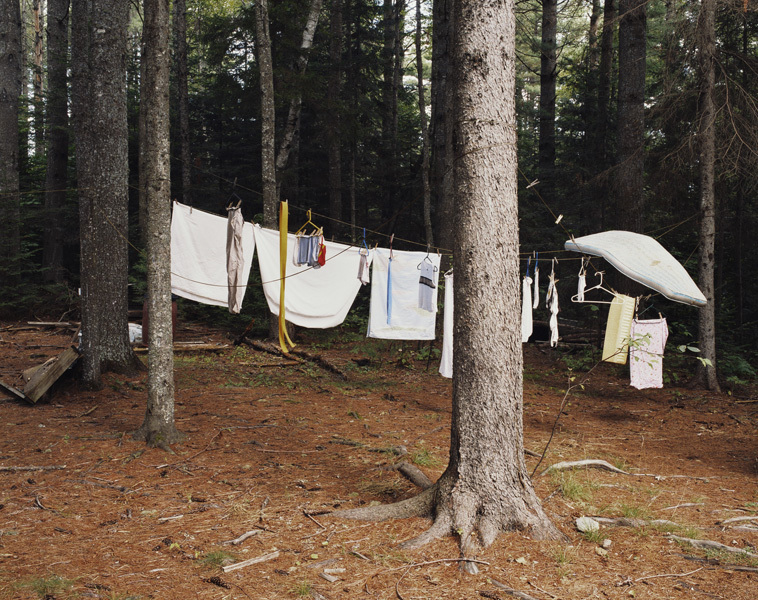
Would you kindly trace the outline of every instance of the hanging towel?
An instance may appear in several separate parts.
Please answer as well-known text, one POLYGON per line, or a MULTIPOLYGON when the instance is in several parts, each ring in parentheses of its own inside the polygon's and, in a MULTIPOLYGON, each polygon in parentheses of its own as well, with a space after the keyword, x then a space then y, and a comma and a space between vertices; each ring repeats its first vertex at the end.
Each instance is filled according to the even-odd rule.
POLYGON ((650 320, 633 320, 630 332, 630 361, 629 359, 631 385, 637 389, 656 388, 662 388, 662 365, 665 346, 668 336, 667 322, 665 318, 650 320))
POLYGON ((445 289, 443 315, 443 342, 440 366, 439 371, 443 377, 452 378, 453 374, 453 321, 454 317, 453 286, 453 273, 445 274, 445 289))
POLYGON ((424 260, 420 266, 418 306, 425 311, 433 312, 437 312, 436 299, 436 295, 435 272, 437 268, 430 262, 424 260))
POLYGON ((228 309, 231 314, 239 314, 246 289, 247 278, 243 278, 244 258, 242 239, 242 234, 244 226, 244 220, 239 207, 229 207, 227 211, 226 263, 228 287, 228 309))
POLYGON ((532 308, 537 309, 539 305, 539 278, 540 272, 539 267, 535 263, 534 278, 534 287, 533 300, 533 304, 532 308))
POLYGON ((615 294, 610 306, 602 355, 601 360, 618 364, 626 364, 628 351, 628 341, 636 303, 636 299, 622 294, 615 294))
MULTIPOLYGON (((174 202, 171 225, 171 285, 173 294, 201 303, 216 306, 228 307, 230 297, 226 247, 228 222, 226 218, 174 202)), ((242 266, 235 278, 241 306, 252 263, 255 246, 252 223, 243 223, 241 238, 242 266)))
MULTIPOLYGON (((387 339, 430 340, 435 338, 435 325, 436 313, 423 310, 418 307, 419 272, 417 267, 427 255, 425 252, 415 252, 393 251, 390 264, 390 249, 377 248, 374 253, 371 281, 371 295, 368 337, 387 339)), ((433 284, 437 286, 439 274, 440 255, 433 255, 428 258, 437 269, 433 274, 433 284)), ((437 287, 432 292, 432 305, 437 306, 437 287)))
MULTIPOLYGON (((285 304, 287 320, 298 326, 309 328, 327 328, 339 325, 343 322, 361 286, 355 275, 355 265, 359 258, 359 248, 327 241, 327 259, 324 266, 317 270, 306 266, 290 268, 287 274, 285 304)), ((254 229, 263 288, 270 311, 277 315, 279 311, 279 233, 256 225, 254 229)), ((287 237, 287 257, 294 251, 295 235, 290 233, 287 237)), ((370 264, 373 256, 371 252, 366 258, 370 264)))
POLYGON ((522 301, 521 327, 522 337, 522 343, 526 343, 533 332, 533 324, 531 288, 532 279, 526 275, 523 279, 522 288, 522 292, 523 296, 522 301))

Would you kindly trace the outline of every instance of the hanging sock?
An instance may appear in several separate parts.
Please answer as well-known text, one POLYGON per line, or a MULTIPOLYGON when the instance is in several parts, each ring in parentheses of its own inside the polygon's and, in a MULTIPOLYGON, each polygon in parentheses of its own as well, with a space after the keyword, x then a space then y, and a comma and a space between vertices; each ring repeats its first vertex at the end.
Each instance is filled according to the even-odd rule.
POLYGON ((546 303, 549 307, 551 314, 549 321, 550 331, 551 331, 550 340, 551 347, 556 347, 559 338, 558 323, 559 304, 557 286, 558 281, 555 276, 555 267, 558 260, 554 258, 552 262, 552 269, 549 278, 549 284, 546 296, 546 303))
POLYGON ((280 205, 279 223, 280 227, 279 231, 280 243, 280 283, 279 326, 279 339, 280 347, 285 354, 289 352, 287 345, 294 347, 295 345, 290 339, 286 328, 285 307, 285 286, 286 276, 288 240, 288 203, 284 200, 280 205))
POLYGON ((536 256, 534 270, 534 280, 533 303, 532 308, 537 309, 539 305, 539 253, 536 253, 536 256))
POLYGON ((586 274, 585 259, 582 257, 580 271, 578 275, 577 300, 577 302, 584 302, 585 298, 584 294, 586 286, 586 274))
POLYGON ((533 323, 531 289, 532 279, 527 275, 523 277, 522 288, 522 306, 521 321, 522 343, 526 343, 532 334, 533 330, 533 323))
POLYGON ((369 255, 369 251, 364 248, 361 248, 360 253, 358 275, 358 279, 362 285, 366 285, 370 283, 370 276, 369 261, 368 259, 369 255))

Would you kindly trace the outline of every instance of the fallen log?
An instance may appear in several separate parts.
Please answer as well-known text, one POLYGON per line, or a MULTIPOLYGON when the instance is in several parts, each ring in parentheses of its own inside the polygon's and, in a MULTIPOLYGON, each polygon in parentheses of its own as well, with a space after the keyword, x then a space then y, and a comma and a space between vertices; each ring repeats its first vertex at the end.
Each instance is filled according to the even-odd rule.
POLYGON ((321 368, 327 371, 337 375, 344 380, 348 379, 346 374, 321 355, 313 355, 302 350, 291 349, 288 353, 283 352, 280 348, 245 338, 241 341, 255 349, 277 356, 297 361, 300 363, 309 362, 314 363, 321 368))
POLYGON ((24 400, 28 400, 26 396, 22 392, 11 386, 0 381, 0 388, 10 395, 18 399, 24 400))
POLYGON ((629 475, 631 474, 618 468, 605 461, 597 459, 588 459, 586 460, 562 462, 553 464, 542 472, 539 476, 543 476, 550 472, 571 469, 579 467, 597 468, 620 474, 629 475))
POLYGON ((48 361, 40 368, 35 371, 23 389, 23 393, 30 402, 36 403, 39 399, 63 374, 79 357, 79 353, 74 347, 68 348, 53 361, 48 361))
POLYGON ((419 468, 412 464, 405 461, 402 461, 395 466, 396 470, 415 485, 423 490, 427 489, 433 485, 433 483, 419 468))

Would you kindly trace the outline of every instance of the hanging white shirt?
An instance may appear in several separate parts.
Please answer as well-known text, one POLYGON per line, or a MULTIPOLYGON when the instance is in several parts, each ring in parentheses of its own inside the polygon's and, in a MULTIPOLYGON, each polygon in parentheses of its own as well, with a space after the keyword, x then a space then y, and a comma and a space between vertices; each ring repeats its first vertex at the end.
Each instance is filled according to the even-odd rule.
MULTIPOLYGON (((360 248, 326 241, 326 263, 317 270, 306 266, 292 267, 292 256, 295 249, 295 234, 288 234, 287 245, 287 278, 285 282, 285 312, 287 320, 298 326, 309 328, 328 328, 340 325, 347 315, 362 284, 355 275, 360 259, 360 248)), ((263 289, 270 311, 275 314, 279 314, 280 282, 280 267, 279 232, 256 225, 254 229, 263 289)), ((369 264, 373 258, 372 252, 367 257, 369 264)))
MULTIPOLYGON (((174 202, 171 225, 171 281, 172 293, 182 297, 205 304, 225 307, 229 306, 229 288, 226 247, 228 222, 226 218, 174 202)), ((241 233, 242 266, 235 276, 236 286, 236 294, 244 295, 252 263, 255 246, 252 223, 244 223, 241 233)), ((240 307, 242 301, 240 296, 239 301, 240 307)))
POLYGON ((429 255, 425 252, 392 251, 391 273, 389 267, 390 249, 377 248, 374 252, 371 281, 371 294, 370 311, 367 336, 376 338, 411 340, 431 340, 435 338, 436 312, 430 312, 419 308, 419 266, 427 257, 437 269, 433 271, 432 305, 436 307, 439 270, 441 257, 437 255, 429 255), (388 296, 388 278, 391 274, 391 291, 388 296))

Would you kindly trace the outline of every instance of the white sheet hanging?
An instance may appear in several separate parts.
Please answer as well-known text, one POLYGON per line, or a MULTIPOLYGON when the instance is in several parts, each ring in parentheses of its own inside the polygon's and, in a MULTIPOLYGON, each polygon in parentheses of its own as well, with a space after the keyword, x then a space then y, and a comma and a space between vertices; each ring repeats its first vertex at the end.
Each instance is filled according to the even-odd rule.
POLYGON ((439 371, 443 377, 452 378, 453 374, 453 326, 454 314, 453 287, 454 283, 453 274, 444 274, 445 280, 445 290, 443 314, 443 342, 440 366, 439 371))
MULTIPOLYGON (((288 234, 288 262, 285 299, 286 319, 298 326, 309 328, 328 328, 340 325, 347 315, 361 286, 356 274, 360 259, 360 248, 326 241, 326 264, 317 270, 306 266, 292 267, 292 256, 295 244, 295 234, 288 234)), ((270 311, 276 315, 279 311, 280 284, 279 279, 279 232, 257 226, 254 227, 260 269, 264 292, 270 311)), ((372 251, 367 258, 370 263, 374 256, 372 251)))
MULTIPOLYGON (((185 298, 205 304, 227 307, 229 300, 226 247, 228 222, 226 218, 174 202, 171 226, 171 279, 172 293, 185 298)), ((244 223, 241 236, 244 263, 238 279, 242 286, 242 296, 247 284, 255 247, 252 223, 244 223)))
MULTIPOLYGON (((388 299, 387 292, 390 249, 379 248, 374 251, 374 260, 372 269, 370 313, 367 336, 373 338, 411 340, 431 340, 435 338, 436 312, 426 311, 418 307, 419 287, 419 272, 418 265, 427 257, 436 268, 433 281, 436 287, 438 281, 441 256, 437 255, 429 255, 425 252, 392 251, 391 286, 391 316, 388 320, 388 299)), ((433 289, 433 305, 436 306, 438 289, 433 289)))

